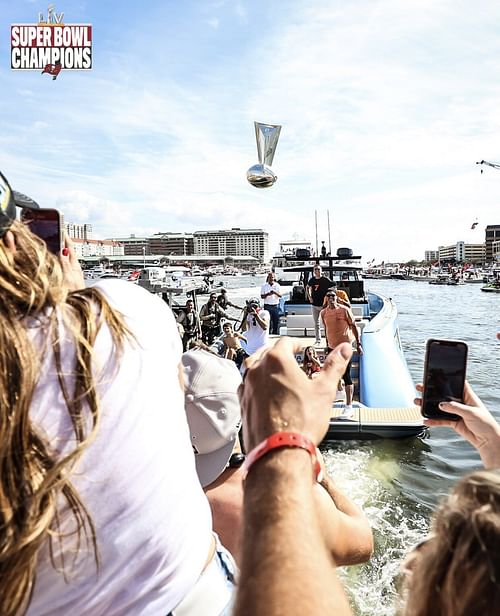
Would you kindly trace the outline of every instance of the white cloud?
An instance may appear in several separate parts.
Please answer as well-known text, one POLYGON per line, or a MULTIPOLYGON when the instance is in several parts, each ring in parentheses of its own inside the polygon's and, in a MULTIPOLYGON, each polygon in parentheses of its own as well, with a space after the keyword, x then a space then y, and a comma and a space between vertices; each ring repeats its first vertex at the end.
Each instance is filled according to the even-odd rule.
POLYGON ((331 212, 333 246, 348 245, 379 260, 421 258, 425 249, 462 239, 475 215, 485 224, 496 222, 500 177, 494 170, 481 176, 474 162, 483 158, 498 160, 500 42, 491 25, 499 22, 500 7, 490 3, 480 11, 463 0, 409 0, 403 4, 390 0, 341 4, 333 0, 312 5, 305 1, 287 2, 287 12, 257 2, 250 10, 241 2, 218 2, 200 6, 202 32, 182 48, 191 32, 169 30, 169 45, 180 45, 177 53, 165 53, 165 40, 137 35, 133 49, 96 57, 96 69, 89 75, 68 74, 51 89, 35 79, 5 73, 6 86, 0 101, 13 111, 0 127, 1 160, 21 184, 48 203, 58 203, 72 216, 87 214, 102 235, 239 226, 265 227, 270 233, 273 244, 296 233, 314 239, 314 209, 321 215, 320 239, 326 239, 325 211, 331 212), (252 120, 283 124, 273 168, 280 179, 272 189, 260 191, 248 186, 244 173, 257 160, 252 120), (8 98, 11 83, 20 96, 8 98), (215 44, 212 29, 220 29, 215 44))

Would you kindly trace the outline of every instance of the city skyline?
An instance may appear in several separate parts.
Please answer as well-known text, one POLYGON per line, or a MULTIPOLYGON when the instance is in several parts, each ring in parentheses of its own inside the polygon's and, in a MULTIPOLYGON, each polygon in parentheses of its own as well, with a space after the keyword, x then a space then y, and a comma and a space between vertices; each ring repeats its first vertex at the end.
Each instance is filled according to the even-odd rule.
POLYGON ((55 81, 36 72, 10 72, 9 28, 12 23, 36 23, 38 12, 47 10, 46 2, 24 0, 3 6, 0 39, 1 168, 15 189, 34 197, 42 206, 60 208, 69 221, 92 224, 95 236, 152 235, 158 228, 180 233, 185 229, 267 228, 271 255, 281 239, 304 238, 315 244, 314 211, 318 211, 319 241, 328 244, 326 211, 330 212, 332 249, 349 245, 367 261, 421 259, 425 251, 456 242, 481 243, 486 225, 499 223, 500 172, 486 166, 482 175, 476 161, 500 159, 498 141, 500 90, 497 79, 500 62, 500 41, 494 29, 500 18, 500 6, 490 1, 481 3, 480 9, 462 0, 452 4, 444 0, 397 3, 392 0, 344 2, 326 0, 318 5, 299 0, 278 3, 227 1, 173 3, 152 1, 140 8, 126 0, 117 9, 94 0, 56 4, 68 23, 93 24, 93 69, 87 72, 61 72, 55 81), (257 159, 253 120, 283 125, 273 165, 278 181, 271 189, 258 190, 246 183, 245 172, 257 159))

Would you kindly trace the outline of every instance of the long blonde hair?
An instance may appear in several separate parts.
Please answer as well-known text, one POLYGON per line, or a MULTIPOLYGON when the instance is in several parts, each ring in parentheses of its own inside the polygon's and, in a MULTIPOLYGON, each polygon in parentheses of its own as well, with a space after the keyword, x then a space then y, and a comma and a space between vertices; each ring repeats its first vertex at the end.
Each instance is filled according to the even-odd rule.
POLYGON ((92 519, 69 478, 70 471, 95 434, 99 417, 99 403, 92 371, 93 346, 100 327, 106 322, 111 333, 116 359, 120 356, 125 338, 129 333, 120 315, 112 308, 98 290, 86 289, 74 292, 68 292, 59 260, 48 252, 44 244, 20 223, 14 222, 11 229, 15 237, 16 251, 9 251, 0 239, 0 613, 4 616, 13 616, 27 609, 35 581, 37 557, 41 547, 48 539, 53 566, 53 540, 61 540, 57 507, 58 497, 62 495, 75 519, 78 551, 83 537, 91 547, 98 567, 98 551, 92 519), (30 407, 41 369, 44 353, 33 343, 26 322, 40 317, 44 320, 55 362, 59 384, 73 428, 76 444, 70 452, 58 455, 30 419, 30 407), (72 375, 62 374, 59 332, 62 323, 74 346, 74 369, 72 375))
POLYGON ((500 613, 500 473, 496 471, 481 471, 469 475, 459 481, 444 504, 440 507, 434 517, 432 538, 417 559, 409 586, 404 615, 410 616, 494 616, 500 613))

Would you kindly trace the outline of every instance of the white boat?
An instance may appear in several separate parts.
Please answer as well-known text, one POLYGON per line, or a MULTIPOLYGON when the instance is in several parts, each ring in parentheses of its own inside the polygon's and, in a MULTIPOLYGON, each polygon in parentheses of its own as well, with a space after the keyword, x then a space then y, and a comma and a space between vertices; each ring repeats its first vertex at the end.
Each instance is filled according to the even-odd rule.
POLYGON ((310 241, 306 240, 285 240, 280 242, 278 251, 276 252, 271 261, 271 266, 274 268, 288 267, 290 258, 296 260, 303 264, 305 263, 304 259, 309 259, 314 256, 314 250, 310 241))
POLYGON ((171 298, 175 295, 186 295, 204 288, 205 283, 203 279, 198 280, 191 276, 185 276, 177 270, 173 269, 167 272, 167 268, 156 266, 142 268, 136 283, 145 288, 152 293, 159 294, 171 305, 172 303, 171 298))
MULTIPOLYGON (((299 281, 293 286, 288 298, 282 302, 283 317, 280 335, 300 337, 304 347, 314 345, 314 328, 310 304, 306 301, 305 287, 312 276, 312 265, 317 262, 322 266, 323 274, 337 283, 337 288, 345 290, 349 297, 363 347, 363 356, 353 355, 352 374, 355 386, 354 418, 347 420, 338 418, 342 409, 341 401, 333 403, 329 430, 324 440, 374 438, 398 438, 422 435, 427 432, 420 411, 414 404, 415 388, 407 366, 401 345, 397 320, 397 309, 393 300, 373 292, 365 292, 364 283, 361 277, 361 265, 354 262, 361 257, 351 257, 346 260, 336 257, 319 258, 305 266, 290 267, 287 271, 299 274, 299 281)), ((297 353, 297 360, 302 362, 302 353, 297 353)), ((319 356, 324 355, 324 349, 317 349, 319 356)))

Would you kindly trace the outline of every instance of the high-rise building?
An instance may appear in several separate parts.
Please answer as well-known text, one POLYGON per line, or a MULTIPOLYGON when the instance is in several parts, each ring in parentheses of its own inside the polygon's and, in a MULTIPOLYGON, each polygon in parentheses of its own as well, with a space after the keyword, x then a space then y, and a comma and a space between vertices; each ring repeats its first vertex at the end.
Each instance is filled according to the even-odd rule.
POLYGON ((425 253, 425 259, 423 259, 427 262, 432 262, 430 263, 437 261, 439 258, 439 251, 435 250, 426 250, 425 253))
POLYGON ((486 262, 490 263, 494 261, 493 244, 496 240, 500 240, 500 224, 498 225, 487 225, 485 232, 486 258, 486 262))
POLYGON ((262 263, 267 263, 269 258, 268 233, 261 229, 249 229, 233 228, 229 230, 220 230, 198 231, 194 232, 194 255, 200 255, 204 254, 218 256, 252 256, 258 259, 262 263))
POLYGON ((500 263, 500 239, 492 241, 492 259, 496 264, 500 263))
POLYGON ((458 263, 485 263, 485 244, 467 244, 462 241, 455 243, 457 244, 446 246, 440 246, 438 251, 439 255, 439 260, 442 261, 453 260, 458 263))
POLYGON ((92 224, 87 224, 65 223, 64 227, 65 227, 67 233, 71 239, 92 240, 92 224))
POLYGON ((124 249, 124 254, 127 256, 131 255, 132 256, 139 255, 141 256, 150 254, 149 239, 145 237, 136 237, 135 234, 131 234, 129 237, 123 238, 107 238, 112 241, 117 242, 123 245, 124 249))
POLYGON ((155 234, 149 238, 149 242, 150 254, 157 255, 194 255, 194 237, 192 233, 168 233, 159 233, 155 234))

